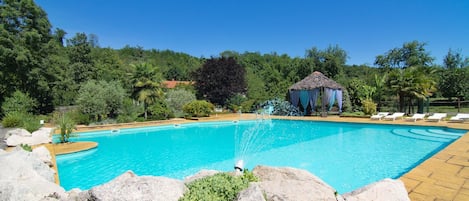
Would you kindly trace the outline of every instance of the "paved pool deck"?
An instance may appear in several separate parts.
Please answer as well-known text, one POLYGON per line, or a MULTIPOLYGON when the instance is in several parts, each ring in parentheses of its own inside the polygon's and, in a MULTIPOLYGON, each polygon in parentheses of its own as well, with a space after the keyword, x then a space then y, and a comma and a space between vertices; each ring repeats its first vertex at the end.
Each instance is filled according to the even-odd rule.
MULTIPOLYGON (((421 164, 399 178, 404 182, 411 200, 416 201, 465 201, 469 200, 469 136, 467 132, 466 134, 421 164)), ((251 114, 217 114, 210 117, 191 120, 179 119, 164 121, 124 124, 89 127, 83 126, 78 127, 78 132, 97 130, 107 130, 136 127, 162 125, 179 123, 178 124, 202 121, 216 121, 225 120, 229 121, 238 120, 246 120, 264 118, 323 121, 344 122, 364 123, 387 124, 412 125, 433 126, 443 126, 451 128, 469 129, 469 122, 463 123, 452 123, 444 121, 440 122, 429 122, 423 121, 411 122, 403 120, 388 121, 380 120, 371 120, 367 118, 337 117, 339 116, 317 117, 287 117, 263 116, 251 114)), ((90 145, 76 144, 69 147, 66 145, 62 148, 71 152, 89 149, 90 145)), ((54 157, 58 149, 53 149, 54 157)), ((50 149, 55 147, 47 147, 50 149)))

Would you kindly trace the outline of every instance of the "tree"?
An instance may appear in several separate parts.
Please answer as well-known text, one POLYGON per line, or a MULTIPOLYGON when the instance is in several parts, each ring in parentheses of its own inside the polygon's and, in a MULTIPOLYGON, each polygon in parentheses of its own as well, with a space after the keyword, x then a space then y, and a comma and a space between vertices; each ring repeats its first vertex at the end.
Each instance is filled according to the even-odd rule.
POLYGON ((88 40, 86 33, 78 33, 72 38, 67 40, 67 51, 70 62, 70 69, 73 75, 74 80, 78 85, 92 79, 97 79, 95 70, 91 56, 91 51, 92 47, 88 40))
POLYGON ((92 117, 96 121, 100 120, 104 117, 106 117, 107 110, 106 105, 105 97, 103 96, 105 89, 94 80, 91 80, 87 82, 80 88, 76 102, 82 112, 92 117))
POLYGON ((107 117, 116 118, 120 110, 123 105, 123 103, 125 96, 125 91, 119 83, 115 81, 107 82, 103 80, 97 81, 91 80, 87 82, 80 88, 77 100, 77 103, 81 109, 82 112, 89 115, 94 117, 95 120, 101 120, 107 117))
POLYGON ((382 68, 386 69, 395 68, 405 68, 413 66, 430 66, 435 59, 429 55, 431 54, 425 50, 426 43, 421 43, 417 41, 408 42, 403 44, 402 48, 394 48, 390 50, 384 55, 378 55, 375 60, 375 64, 382 68))
POLYGON ((333 46, 331 45, 326 49, 321 51, 314 47, 311 49, 307 50, 306 55, 306 59, 309 60, 314 67, 313 68, 321 72, 328 77, 335 78, 339 74, 346 62, 347 56, 346 51, 342 49, 337 45, 333 46))
POLYGON ((206 60, 204 65, 194 73, 195 81, 195 87, 197 91, 197 96, 202 99, 206 99, 213 103, 221 105, 225 105, 226 100, 232 96, 238 93, 242 94, 246 92, 246 82, 245 78, 246 72, 243 66, 242 66, 232 57, 223 57, 219 58, 213 58, 206 60))
POLYGON ((147 117, 148 106, 156 102, 163 97, 163 92, 161 88, 162 79, 162 75, 157 70, 157 68, 146 63, 141 63, 135 66, 135 71, 131 78, 133 87, 132 95, 135 99, 144 103, 145 120, 147 117))
POLYGON ((169 108, 171 108, 173 113, 178 117, 182 117, 183 115, 183 106, 188 103, 193 101, 196 100, 195 94, 189 91, 182 89, 174 89, 176 90, 171 90, 166 93, 166 98, 165 100, 169 108))
POLYGON ((54 77, 49 68, 44 62, 49 56, 54 48, 52 35, 50 30, 51 26, 47 18, 47 14, 31 0, 5 0, 0 2, 0 75, 1 84, 0 85, 0 99, 10 96, 15 90, 19 90, 29 93, 32 97, 38 101, 39 112, 45 113, 53 110, 52 101, 51 85, 54 81, 54 77))
POLYGON ((409 109, 407 113, 413 113, 412 108, 412 100, 416 98, 420 101, 425 100, 432 95, 435 90, 436 83, 430 75, 434 74, 436 72, 430 68, 413 66, 405 69, 396 69, 391 72, 389 76, 389 80, 388 85, 391 89, 399 98, 399 111, 405 112, 405 102, 407 97, 409 109))
POLYGON ((462 55, 458 52, 454 52, 450 49, 444 59, 444 67, 447 69, 443 69, 441 75, 440 79, 439 88, 442 93, 443 97, 450 99, 453 97, 457 97, 459 100, 464 97, 469 93, 469 82, 467 81, 469 78, 468 70, 462 68, 468 64, 464 62, 462 55))

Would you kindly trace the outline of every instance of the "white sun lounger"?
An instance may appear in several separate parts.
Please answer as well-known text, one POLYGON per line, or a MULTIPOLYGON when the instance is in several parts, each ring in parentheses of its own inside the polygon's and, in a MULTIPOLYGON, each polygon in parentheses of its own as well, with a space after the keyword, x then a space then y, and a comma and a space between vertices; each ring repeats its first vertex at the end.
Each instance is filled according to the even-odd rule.
POLYGON ((440 121, 448 115, 445 113, 434 113, 434 114, 428 117, 427 120, 428 121, 438 122, 440 121))
POLYGON ((451 117, 449 121, 452 122, 460 122, 469 121, 469 114, 467 113, 458 113, 456 116, 452 117, 451 117))
POLYGON ((371 116, 370 119, 375 120, 381 120, 381 119, 389 114, 389 112, 379 112, 378 114, 374 115, 371 116))
POLYGON ((403 117, 405 113, 395 112, 397 113, 392 113, 394 114, 386 116, 385 115, 384 120, 391 120, 393 121, 400 118, 404 118, 403 117))
POLYGON ((413 116, 405 118, 406 121, 412 121, 416 122, 418 120, 423 120, 425 116, 425 114, 415 113, 417 114, 413 114, 413 116))

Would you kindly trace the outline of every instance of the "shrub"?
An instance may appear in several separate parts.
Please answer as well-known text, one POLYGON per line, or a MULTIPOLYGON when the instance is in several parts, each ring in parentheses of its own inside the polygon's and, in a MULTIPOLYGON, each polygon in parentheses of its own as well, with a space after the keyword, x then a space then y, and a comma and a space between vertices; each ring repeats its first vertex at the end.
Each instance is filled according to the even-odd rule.
POLYGON ((97 82, 93 80, 87 82, 80 88, 77 99, 76 101, 82 112, 91 116, 96 120, 104 119, 109 116, 113 117, 117 116, 118 111, 122 106, 123 101, 125 96, 125 91, 118 82, 111 82, 101 81, 97 82))
POLYGON ((17 90, 13 93, 11 97, 7 97, 3 103, 1 107, 3 111, 4 115, 5 114, 12 112, 19 112, 24 113, 33 112, 35 106, 37 106, 37 102, 26 93, 17 90))
POLYGON ((30 145, 26 144, 20 144, 20 147, 24 150, 30 152, 32 152, 32 147, 30 145))
POLYGON ((365 114, 370 115, 376 113, 376 110, 377 104, 373 102, 373 101, 369 99, 366 99, 362 101, 363 111, 365 114))
POLYGON ((127 99, 124 99, 122 106, 119 111, 119 114, 117 118, 117 122, 120 123, 134 122, 139 116, 140 115, 144 113, 144 109, 143 104, 138 104, 133 100, 129 98, 125 98, 127 99))
POLYGON ((214 105, 204 100, 196 100, 184 105, 183 110, 186 113, 191 117, 208 117, 214 109, 214 105))
POLYGON ((23 118, 22 122, 22 126, 21 127, 32 133, 33 132, 39 129, 42 125, 41 126, 39 117, 35 116, 31 114, 26 114, 23 118))
POLYGON ((231 200, 235 200, 239 192, 247 188, 250 181, 257 181, 257 178, 251 173, 245 171, 244 176, 233 176, 227 173, 219 173, 212 176, 200 179, 188 184, 189 191, 179 200, 182 201, 188 201, 199 200, 210 201, 231 200))
POLYGON ((170 118, 174 116, 170 108, 166 105, 165 101, 161 100, 158 100, 148 108, 151 116, 150 117, 151 119, 156 120, 164 120, 170 118))
POLYGON ((2 123, 3 127, 7 128, 16 127, 21 127, 22 125, 22 120, 24 116, 24 114, 19 112, 8 112, 4 118, 3 117, 2 123))
POLYGON ((188 103, 196 100, 195 94, 189 91, 182 89, 178 89, 174 90, 171 90, 167 92, 165 101, 176 117, 180 117, 184 116, 183 111, 183 106, 188 103))
MULTIPOLYGON (((74 121, 74 122, 78 124, 89 125, 91 122, 91 118, 89 114, 85 114, 79 110, 75 109, 76 110, 72 110, 66 114, 74 121)), ((60 115, 61 114, 57 114, 56 116, 60 115)), ((56 118, 57 120, 57 117, 56 118)))
POLYGON ((67 113, 63 113, 63 114, 58 115, 54 121, 56 124, 60 131, 60 138, 59 136, 60 143, 65 143, 69 142, 70 137, 73 137, 78 135, 72 132, 75 127, 75 122, 71 119, 67 113))
POLYGON ((33 132, 39 129, 42 125, 40 124, 39 117, 33 116, 35 115, 19 112, 10 112, 4 117, 2 123, 3 127, 7 128, 10 127, 16 127, 23 128, 30 132, 33 132))
POLYGON ((248 99, 243 95, 238 93, 231 97, 226 101, 226 106, 227 104, 228 108, 234 112, 236 112, 240 109, 245 109, 243 108, 242 107, 242 103, 246 101, 248 99))

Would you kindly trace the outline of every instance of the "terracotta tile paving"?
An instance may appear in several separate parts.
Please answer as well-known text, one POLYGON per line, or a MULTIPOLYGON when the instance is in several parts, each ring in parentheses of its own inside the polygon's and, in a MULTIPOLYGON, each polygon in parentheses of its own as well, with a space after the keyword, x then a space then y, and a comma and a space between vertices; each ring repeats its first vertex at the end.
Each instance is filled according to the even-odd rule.
MULTIPOLYGON (((466 134, 456 141, 451 144, 447 147, 407 173, 400 178, 404 183, 409 195, 410 199, 416 201, 455 201, 459 200, 469 201, 469 135, 466 134)), ((373 121, 367 118, 347 118, 335 116, 328 116, 327 118, 317 117, 270 117, 273 118, 323 121, 350 122, 356 122, 382 124, 393 124, 433 126, 444 126, 454 128, 469 129, 469 123, 428 122, 424 121, 410 122, 404 120, 388 121, 373 121)), ((194 120, 189 120, 176 119, 176 120, 115 125, 93 127, 79 127, 78 131, 83 131, 122 128, 159 125, 166 124, 194 122, 194 120)), ((207 118, 202 118, 197 121, 241 120, 254 119, 260 117, 252 114, 225 114, 223 115, 217 115, 207 118)), ((52 153, 57 153, 58 147, 47 146, 52 153)), ((80 146, 69 148, 62 147, 64 150, 73 151, 73 149, 84 148, 80 146)))

